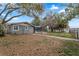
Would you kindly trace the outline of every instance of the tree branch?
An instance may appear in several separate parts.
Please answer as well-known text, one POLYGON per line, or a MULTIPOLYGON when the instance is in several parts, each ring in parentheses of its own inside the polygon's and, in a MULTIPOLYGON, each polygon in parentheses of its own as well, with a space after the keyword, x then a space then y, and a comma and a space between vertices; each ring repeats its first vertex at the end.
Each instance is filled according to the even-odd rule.
POLYGON ((10 18, 3 23, 6 23, 14 18, 19 17, 25 14, 19 14, 21 15, 17 15, 10 18))
POLYGON ((20 8, 14 8, 13 10, 9 10, 6 14, 3 19, 3 22, 5 22, 5 20, 9 14, 18 9, 20 8))
POLYGON ((2 14, 6 9, 9 4, 10 3, 6 4, 5 8, 0 12, 0 17, 2 14))

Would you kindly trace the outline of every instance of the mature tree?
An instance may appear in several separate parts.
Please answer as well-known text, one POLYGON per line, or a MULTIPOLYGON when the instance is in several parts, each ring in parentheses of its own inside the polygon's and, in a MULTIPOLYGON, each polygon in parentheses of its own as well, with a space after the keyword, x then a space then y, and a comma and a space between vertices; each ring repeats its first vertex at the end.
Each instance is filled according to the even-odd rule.
POLYGON ((43 4, 32 4, 28 3, 30 4, 26 3, 28 4, 24 3, 20 3, 14 4, 15 3, 11 4, 10 3, 6 4, 0 4, 1 8, 0 9, 0 16, 2 17, 0 17, 2 20, 2 24, 6 23, 14 18, 19 17, 25 15, 29 16, 33 16, 34 14, 39 13, 43 10, 42 5, 43 4), (9 17, 9 18, 8 19, 8 17, 9 17))
POLYGON ((35 3, 37 4, 27 3, 9 3, 5 4, 0 4, 0 19, 2 20, 1 23, 2 25, 0 27, 2 26, 3 28, 5 24, 13 19, 17 17, 24 16, 24 15, 34 17, 34 15, 40 14, 43 10, 43 6, 44 5, 40 4, 35 3))
POLYGON ((57 18, 56 14, 50 14, 45 17, 43 22, 42 25, 43 28, 47 26, 49 26, 49 27, 51 30, 52 32, 53 30, 57 25, 57 18))
POLYGON ((64 17, 68 20, 72 20, 71 19, 76 17, 74 16, 79 16, 79 4, 75 3, 70 3, 66 5, 69 6, 65 9, 66 13, 66 17, 64 17))
POLYGON ((59 30, 59 31, 63 31, 65 30, 63 29, 68 27, 68 21, 66 19, 62 18, 61 18, 58 20, 57 21, 58 24, 57 27, 59 30))
POLYGON ((64 13, 56 14, 52 13, 54 14, 47 15, 44 19, 43 24, 42 23, 43 28, 47 26, 50 26, 48 27, 52 30, 50 31, 60 30, 58 31, 63 31, 64 28, 67 28, 68 24, 68 20, 66 20, 65 15, 64 13))

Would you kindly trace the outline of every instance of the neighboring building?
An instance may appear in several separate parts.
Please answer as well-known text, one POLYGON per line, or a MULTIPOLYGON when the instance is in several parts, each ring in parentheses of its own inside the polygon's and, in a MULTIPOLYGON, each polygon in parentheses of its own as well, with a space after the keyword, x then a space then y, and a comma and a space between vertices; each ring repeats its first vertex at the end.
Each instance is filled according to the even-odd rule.
POLYGON ((41 32, 42 30, 41 26, 35 26, 35 33, 41 32))
POLYGON ((64 32, 69 33, 69 28, 64 28, 64 32))
POLYGON ((7 30, 6 33, 11 34, 30 34, 34 32, 34 26, 30 24, 27 22, 20 22, 18 23, 13 23, 6 25, 7 30))

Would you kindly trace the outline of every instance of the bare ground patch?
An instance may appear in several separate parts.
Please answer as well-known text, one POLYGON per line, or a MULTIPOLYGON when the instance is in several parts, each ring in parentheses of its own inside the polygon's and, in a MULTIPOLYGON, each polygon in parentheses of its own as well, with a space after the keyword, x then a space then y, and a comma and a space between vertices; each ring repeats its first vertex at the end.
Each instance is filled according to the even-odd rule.
POLYGON ((21 56, 19 55, 24 56, 30 56, 28 55, 33 56, 44 56, 49 55, 47 56, 58 55, 62 55, 63 53, 61 49, 62 45, 63 45, 63 41, 55 39, 56 38, 41 37, 43 36, 33 35, 8 35, 2 38, 0 38, 0 55, 7 55, 12 56, 10 55, 15 56, 13 55, 17 56, 17 55, 21 56))

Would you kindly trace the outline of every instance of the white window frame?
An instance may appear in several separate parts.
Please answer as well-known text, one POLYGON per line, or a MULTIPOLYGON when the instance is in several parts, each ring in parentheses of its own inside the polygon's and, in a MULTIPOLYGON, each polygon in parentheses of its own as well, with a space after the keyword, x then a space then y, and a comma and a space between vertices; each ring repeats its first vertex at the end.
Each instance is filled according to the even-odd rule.
POLYGON ((14 25, 13 27, 13 32, 14 31, 18 31, 19 30, 19 27, 18 25, 14 25), (18 29, 15 29, 14 27, 17 26, 18 28, 18 29))

